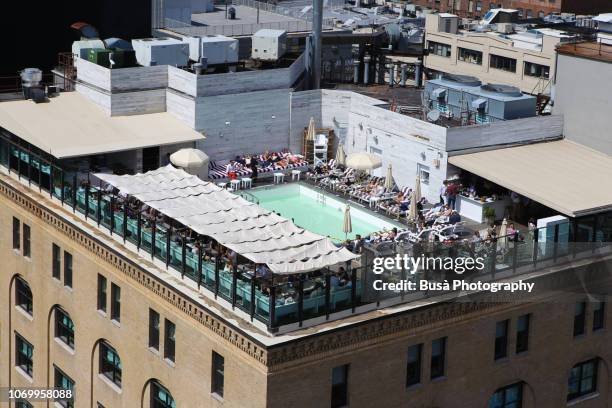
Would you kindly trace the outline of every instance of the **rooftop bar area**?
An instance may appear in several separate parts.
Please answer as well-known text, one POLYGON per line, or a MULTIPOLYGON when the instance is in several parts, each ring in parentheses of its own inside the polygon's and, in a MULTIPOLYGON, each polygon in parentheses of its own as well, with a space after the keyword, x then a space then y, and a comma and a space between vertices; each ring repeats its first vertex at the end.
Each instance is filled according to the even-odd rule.
POLYGON ((282 333, 359 313, 443 295, 439 292, 398 290, 384 292, 373 290, 374 279, 389 283, 423 279, 438 281, 462 279, 488 281, 510 279, 601 251, 610 251, 612 247, 606 237, 604 214, 552 223, 524 234, 517 232, 492 239, 462 239, 451 243, 441 240, 398 240, 365 246, 360 255, 333 244, 331 240, 298 227, 288 220, 216 185, 169 166, 141 174, 121 175, 102 173, 83 174, 67 168, 65 160, 59 160, 5 131, 0 133, 0 165, 3 171, 29 185, 112 236, 121 238, 127 247, 180 275, 181 279, 189 280, 213 297, 223 299, 233 309, 270 333, 282 333), (484 260, 484 269, 462 275, 446 270, 426 270, 413 274, 405 268, 385 270, 381 275, 372 273, 375 258, 407 254, 414 256, 453 257, 481 256, 484 260))

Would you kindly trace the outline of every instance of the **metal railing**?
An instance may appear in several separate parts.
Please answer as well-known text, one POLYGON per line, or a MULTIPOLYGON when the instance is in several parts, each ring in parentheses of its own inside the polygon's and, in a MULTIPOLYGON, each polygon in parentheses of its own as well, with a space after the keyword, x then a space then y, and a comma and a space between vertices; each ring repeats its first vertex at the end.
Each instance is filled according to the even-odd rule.
POLYGON ((281 326, 301 326, 316 318, 332 319, 335 312, 356 313, 398 303, 442 295, 437 291, 399 291, 389 292, 373 291, 372 283, 376 278, 388 282, 420 278, 432 281, 450 279, 493 281, 523 275, 552 266, 565 264, 573 259, 593 257, 603 253, 612 253, 612 225, 608 225, 609 215, 597 215, 536 230, 521 239, 517 234, 479 242, 456 241, 452 243, 438 242, 417 243, 408 245, 392 241, 366 246, 360 258, 355 262, 337 265, 290 277, 267 274, 261 275, 253 264, 238 255, 234 260, 218 242, 198 234, 189 244, 190 230, 172 220, 161 221, 142 212, 139 206, 130 205, 130 200, 120 197, 101 183, 92 183, 88 175, 84 179, 76 173, 58 166, 53 158, 32 146, 24 146, 0 134, 0 165, 21 179, 43 191, 69 209, 134 246, 180 274, 181 278, 191 280, 200 289, 209 291, 212 296, 224 298, 235 309, 243 311, 250 319, 262 322, 273 333, 281 326), (393 257, 399 254, 415 257, 482 258, 484 267, 476 272, 463 275, 447 270, 429 270, 420 275, 412 275, 404 268, 391 268, 382 274, 375 274, 373 268, 376 257, 393 257))

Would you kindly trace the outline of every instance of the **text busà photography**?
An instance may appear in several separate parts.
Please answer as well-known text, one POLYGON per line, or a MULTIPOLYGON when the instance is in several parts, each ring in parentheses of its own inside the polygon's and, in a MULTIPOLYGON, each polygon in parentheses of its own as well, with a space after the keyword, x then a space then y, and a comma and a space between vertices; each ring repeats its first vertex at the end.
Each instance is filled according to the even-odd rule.
POLYGON ((604 408, 612 406, 612 247, 612 3, 608 0, 410 0, 105 0, 94 2, 69 1, 2 8, 5 51, 0 59, 0 352, 0 408, 604 408))

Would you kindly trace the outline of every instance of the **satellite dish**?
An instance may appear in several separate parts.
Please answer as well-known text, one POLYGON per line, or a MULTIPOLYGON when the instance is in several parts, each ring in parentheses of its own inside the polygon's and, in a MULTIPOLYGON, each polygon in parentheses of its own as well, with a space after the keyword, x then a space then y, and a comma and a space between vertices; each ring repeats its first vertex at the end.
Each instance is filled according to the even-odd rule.
POLYGON ((427 119, 431 122, 435 122, 439 120, 440 116, 440 111, 436 109, 434 109, 427 113, 427 119))

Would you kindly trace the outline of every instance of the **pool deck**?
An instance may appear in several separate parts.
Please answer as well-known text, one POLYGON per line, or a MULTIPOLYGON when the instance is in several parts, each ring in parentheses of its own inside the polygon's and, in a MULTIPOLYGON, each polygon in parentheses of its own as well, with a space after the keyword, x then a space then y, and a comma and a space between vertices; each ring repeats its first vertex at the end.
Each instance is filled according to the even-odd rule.
POLYGON ((267 189, 294 184, 299 184, 319 192, 327 196, 342 202, 350 203, 351 206, 359 209, 380 220, 393 225, 400 229, 405 229, 409 227, 408 225, 395 218, 390 217, 383 213, 374 210, 360 202, 355 201, 344 195, 322 187, 308 180, 301 180, 299 181, 286 181, 281 184, 272 184, 260 182, 258 185, 248 190, 240 190, 244 192, 256 191, 262 189, 267 189))

